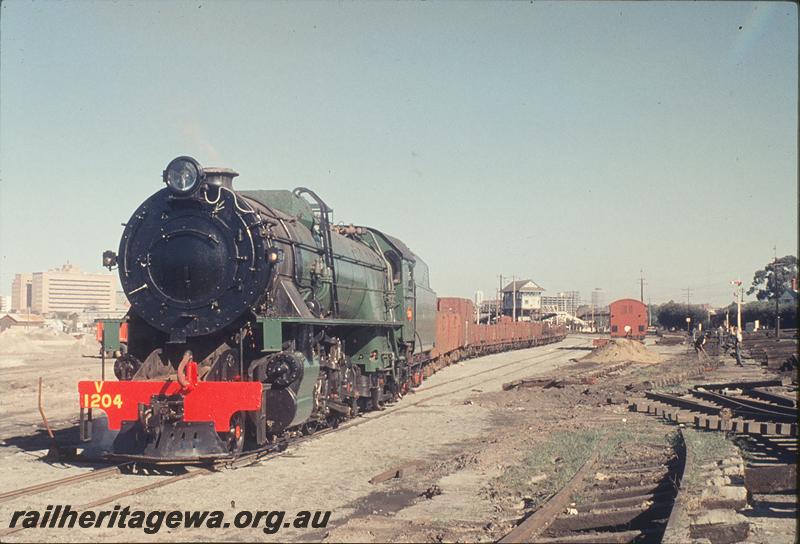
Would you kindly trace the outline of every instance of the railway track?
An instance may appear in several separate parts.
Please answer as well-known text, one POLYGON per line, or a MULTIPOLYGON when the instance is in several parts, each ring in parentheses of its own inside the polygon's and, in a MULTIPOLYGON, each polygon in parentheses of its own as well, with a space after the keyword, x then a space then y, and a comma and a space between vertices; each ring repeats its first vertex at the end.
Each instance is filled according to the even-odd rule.
POLYGON ((525 363, 536 363, 541 362, 552 357, 553 353, 548 351, 543 353, 515 360, 494 368, 482 370, 457 379, 442 382, 418 389, 414 393, 426 395, 425 397, 415 402, 403 403, 394 406, 389 410, 378 412, 370 412, 363 418, 346 423, 341 427, 348 428, 373 421, 394 413, 422 405, 433 400, 464 391, 476 387, 484 382, 472 383, 456 389, 442 392, 434 395, 427 395, 431 390, 467 380, 488 374, 493 374, 492 379, 498 379, 518 373, 517 365, 525 363), (499 374, 495 374, 501 370, 508 370, 499 374), (511 371, 507 369, 514 367, 511 371))
MULTIPOLYGON (((254 464, 264 459, 276 457, 287 451, 288 443, 280 443, 265 449, 244 454, 234 459, 223 460, 203 466, 156 468, 161 475, 175 473, 160 480, 94 499, 90 501, 73 507, 74 510, 81 511, 104 505, 123 498, 134 496, 192 478, 214 474, 224 469, 235 469, 254 464)), ((78 485, 91 481, 106 480, 120 475, 151 470, 149 466, 138 466, 133 461, 113 466, 96 469, 86 473, 66 477, 10 491, 0 494, 0 502, 10 501, 18 498, 78 485)), ((325 429, 316 434, 303 437, 292 441, 291 445, 296 445, 321 435, 331 432, 336 429, 325 429)), ((0 531, 0 538, 24 530, 23 526, 0 531)))
MULTIPOLYGON (((384 411, 367 413, 362 417, 345 422, 337 428, 326 428, 311 434, 276 443, 256 451, 247 452, 235 458, 223 460, 198 466, 182 467, 157 467, 156 472, 162 475, 170 474, 157 481, 93 499, 85 503, 72 507, 79 511, 97 507, 123 498, 137 495, 185 480, 217 473, 225 469, 237 469, 277 457, 288 451, 292 447, 337 430, 343 430, 368 423, 403 410, 411 408, 433 400, 458 393, 476 386, 475 378, 480 378, 482 384, 486 375, 490 375, 492 379, 498 379, 519 372, 519 366, 525 364, 537 364, 553 357, 553 351, 548 351, 524 356, 491 368, 479 370, 458 378, 440 382, 417 390, 417 394, 421 394, 425 397, 413 403, 400 403, 384 411), (429 391, 466 381, 467 385, 430 395, 429 391)), ((151 470, 150 466, 132 462, 125 462, 110 466, 96 469, 89 472, 57 479, 5 492, 0 495, 0 503, 49 491, 58 490, 100 480, 105 480, 137 472, 151 470)), ((23 529, 19 527, 0 531, 0 537, 15 533, 23 529)))
POLYGON ((18 498, 56 489, 65 485, 75 484, 83 482, 105 478, 116 475, 121 474, 124 468, 131 464, 128 463, 118 465, 101 469, 97 469, 90 472, 71 476, 5 492, 0 494, 0 503, 18 498))
POLYGON ((663 433, 644 437, 637 443, 614 444, 610 442, 602 442, 594 448, 593 453, 564 487, 499 541, 503 544, 515 542, 559 543, 569 544, 586 543, 660 542, 668 528, 684 471, 686 458, 686 444, 678 430, 672 443, 665 443, 663 433))
MULTIPOLYGON (((740 434, 783 437, 797 437, 797 406, 792 405, 792 396, 797 394, 786 387, 784 393, 765 391, 764 387, 783 387, 780 380, 762 381, 736 382, 697 385, 682 394, 646 392, 646 400, 635 404, 636 411, 650 413, 680 423, 692 424, 703 429, 726 431, 740 434)), ((786 452, 796 454, 796 448, 787 448, 786 452)))
MULTIPOLYGON (((200 476, 209 475, 215 472, 214 467, 190 467, 179 473, 161 480, 132 488, 116 493, 104 496, 76 506, 71 507, 76 511, 82 511, 104 505, 120 499, 137 495, 182 481, 200 476)), ((12 500, 21 497, 81 484, 89 481, 104 480, 123 473, 118 466, 95 470, 84 474, 49 481, 44 483, 15 490, 5 493, 1 496, 3 501, 12 500)), ((0 531, 0 538, 22 531, 26 528, 20 526, 0 531)))
POLYGON ((648 413, 675 423, 691 425, 699 429, 729 433, 735 437, 746 453, 745 483, 750 493, 796 492, 796 466, 798 461, 796 387, 783 386, 781 380, 763 380, 704 384, 698 385, 682 394, 646 393, 646 400, 633 405, 636 411, 648 413))

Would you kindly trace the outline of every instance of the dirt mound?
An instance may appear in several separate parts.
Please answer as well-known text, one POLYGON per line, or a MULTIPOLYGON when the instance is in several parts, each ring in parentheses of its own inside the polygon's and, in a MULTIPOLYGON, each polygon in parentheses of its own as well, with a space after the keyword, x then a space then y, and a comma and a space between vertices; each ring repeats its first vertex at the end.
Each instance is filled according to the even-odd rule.
POLYGON ((43 353, 47 351, 32 335, 28 334, 29 330, 22 328, 10 328, 0 333, 0 354, 26 354, 43 353))
POLYGON ((80 339, 62 332, 47 328, 26 329, 22 327, 12 327, 0 333, 0 354, 29 355, 43 354, 66 355, 95 354, 99 349, 99 345, 92 335, 85 335, 80 339))
POLYGON ((580 359, 581 361, 597 363, 610 363, 629 362, 651 364, 661 362, 661 357, 657 354, 650 351, 641 343, 637 341, 628 339, 611 339, 608 343, 598 348, 586 356, 580 359))

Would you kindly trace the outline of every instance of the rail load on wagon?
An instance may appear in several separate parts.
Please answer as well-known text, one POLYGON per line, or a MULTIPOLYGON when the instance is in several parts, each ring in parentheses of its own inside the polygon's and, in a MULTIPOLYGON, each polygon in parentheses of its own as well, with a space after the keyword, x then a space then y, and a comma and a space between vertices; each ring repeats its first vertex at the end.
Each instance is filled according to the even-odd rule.
POLYGON ((288 436, 332 426, 363 411, 379 409, 398 398, 443 364, 482 353, 562 340, 564 328, 526 322, 475 326, 472 302, 462 299, 437 299, 429 283, 428 266, 400 240, 372 227, 332 224, 330 207, 310 189, 246 191, 233 188, 234 170, 202 167, 194 158, 174 158, 163 172, 164 187, 143 202, 125 225, 118 252, 106 251, 102 260, 108 268, 118 267, 122 287, 132 306, 124 320, 127 343, 123 373, 117 372, 118 381, 83 381, 79 383, 81 434, 85 456, 188 463, 237 455, 246 447, 260 448, 288 436), (446 333, 442 327, 445 319, 456 319, 446 333), (454 312, 452 300, 462 301, 454 312))

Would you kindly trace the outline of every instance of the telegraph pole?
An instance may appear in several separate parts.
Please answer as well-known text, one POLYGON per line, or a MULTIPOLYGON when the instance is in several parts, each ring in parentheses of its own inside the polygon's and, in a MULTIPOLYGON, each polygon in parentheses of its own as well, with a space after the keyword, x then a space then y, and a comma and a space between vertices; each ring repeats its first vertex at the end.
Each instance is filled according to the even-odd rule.
POLYGON ((687 300, 687 332, 690 331, 691 326, 690 324, 691 322, 690 317, 691 319, 690 310, 690 299, 691 289, 692 288, 688 287, 681 290, 686 292, 687 300))
POLYGON ((780 321, 779 298, 778 269, 778 263, 776 246, 773 246, 774 253, 773 270, 774 293, 775 299, 775 320, 776 340, 780 340, 780 321))
POLYGON ((516 282, 515 275, 512 275, 512 319, 515 323, 516 321, 516 282))
POLYGON ((500 283, 498 294, 498 303, 497 308, 496 319, 499 319, 500 314, 502 310, 503 298, 504 298, 503 291, 503 275, 501 274, 499 275, 500 283))
POLYGON ((741 307, 743 296, 742 280, 732 280, 731 283, 736 286, 736 290, 734 292, 734 296, 736 297, 737 307, 737 334, 742 335, 741 320, 741 307))

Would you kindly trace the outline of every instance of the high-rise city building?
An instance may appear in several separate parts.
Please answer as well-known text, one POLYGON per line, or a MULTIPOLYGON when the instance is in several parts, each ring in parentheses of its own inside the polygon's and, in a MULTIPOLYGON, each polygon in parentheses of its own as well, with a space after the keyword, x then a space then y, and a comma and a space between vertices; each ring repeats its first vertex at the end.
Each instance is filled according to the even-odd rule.
POLYGON ((605 295, 604 291, 600 288, 595 288, 591 294, 591 305, 596 308, 600 308, 606 305, 605 299, 605 295))
MULTIPOLYGON (((29 300, 31 311, 41 314, 49 314, 57 312, 77 312, 88 311, 111 312, 116 311, 116 285, 114 275, 109 273, 84 273, 73 265, 67 264, 62 267, 44 272, 37 272, 26 276, 31 276, 29 300)), ((18 274, 14 281, 14 287, 17 287, 17 278, 24 279, 25 274, 18 274)), ((13 308, 18 311, 25 308, 13 308)))
POLYGON ((28 273, 16 274, 12 282, 11 305, 10 312, 24 312, 30 309, 32 305, 32 274, 28 273))

